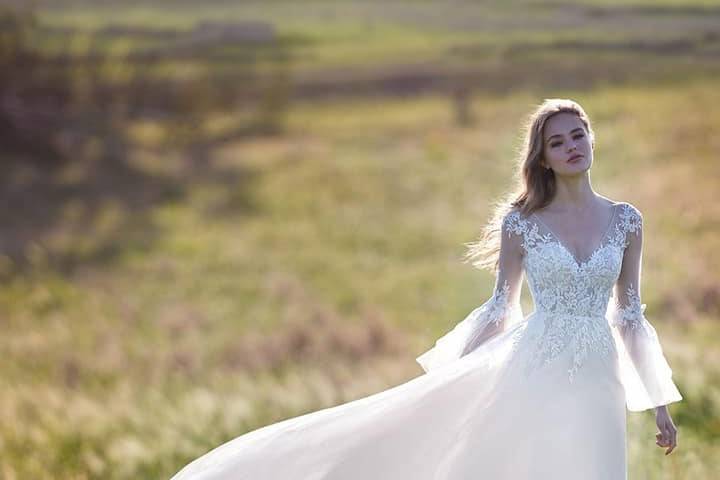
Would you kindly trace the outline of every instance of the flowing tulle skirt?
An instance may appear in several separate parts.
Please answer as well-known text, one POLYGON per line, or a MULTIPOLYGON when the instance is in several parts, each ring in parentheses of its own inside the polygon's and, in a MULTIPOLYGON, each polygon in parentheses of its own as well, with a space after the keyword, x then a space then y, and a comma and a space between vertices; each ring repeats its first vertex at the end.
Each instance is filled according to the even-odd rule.
POLYGON ((609 356, 589 351, 573 382, 567 380, 574 345, 570 344, 550 362, 528 375, 525 369, 529 357, 544 328, 545 315, 534 311, 527 319, 489 340, 467 356, 394 387, 360 399, 278 422, 242 435, 214 449, 185 466, 171 480, 406 480, 462 480, 477 479, 500 480, 544 479, 563 480, 626 480, 626 413, 625 394, 620 380, 616 350, 609 356))

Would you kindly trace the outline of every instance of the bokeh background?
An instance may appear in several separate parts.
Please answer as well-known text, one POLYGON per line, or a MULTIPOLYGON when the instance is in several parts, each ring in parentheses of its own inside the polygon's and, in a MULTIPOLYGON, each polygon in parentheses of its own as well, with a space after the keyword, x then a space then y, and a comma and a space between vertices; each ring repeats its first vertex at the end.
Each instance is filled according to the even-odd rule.
MULTIPOLYGON (((685 399, 669 408, 679 429, 679 448, 668 457, 655 444, 653 411, 629 414, 630 479, 715 479, 720 469, 720 208, 718 204, 720 133, 720 1, 499 1, 239 1, 23 0, 0 3, 0 216, 0 476, 4 479, 163 479, 213 447, 262 425, 373 394, 422 374, 414 358, 491 294, 495 278, 462 262, 464 243, 475 240, 490 213, 490 203, 510 187, 524 117, 545 98, 562 97, 579 101, 591 117, 598 137, 591 181, 598 193, 635 204, 646 216, 642 295, 685 399)), ((529 313, 533 305, 525 287, 522 306, 529 313)))

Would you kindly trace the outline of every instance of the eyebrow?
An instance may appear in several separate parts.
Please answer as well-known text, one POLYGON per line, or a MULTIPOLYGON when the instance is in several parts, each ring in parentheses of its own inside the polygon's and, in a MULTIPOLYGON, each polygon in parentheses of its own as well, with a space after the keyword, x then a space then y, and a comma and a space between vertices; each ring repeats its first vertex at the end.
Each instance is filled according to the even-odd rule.
MULTIPOLYGON (((556 134, 549 137, 547 141, 550 141, 550 139, 561 136, 560 134, 556 134)), ((578 130, 584 130, 580 127, 578 127, 574 129, 569 133, 571 134, 578 130)))

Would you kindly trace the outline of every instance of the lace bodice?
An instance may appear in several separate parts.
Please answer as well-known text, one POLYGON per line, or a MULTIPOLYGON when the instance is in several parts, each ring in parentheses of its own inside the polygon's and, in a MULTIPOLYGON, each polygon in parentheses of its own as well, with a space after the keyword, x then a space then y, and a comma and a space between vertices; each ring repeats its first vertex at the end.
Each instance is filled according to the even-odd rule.
POLYGON ((585 260, 580 262, 554 233, 535 215, 523 219, 518 211, 512 211, 504 218, 502 231, 521 236, 524 253, 523 266, 535 305, 535 310, 543 314, 545 325, 544 332, 526 366, 528 374, 552 361, 571 344, 574 348, 572 362, 568 370, 568 377, 571 382, 590 351, 595 351, 603 355, 610 355, 613 350, 613 339, 606 317, 609 300, 621 270, 624 251, 628 243, 628 234, 636 232, 641 224, 640 214, 630 204, 614 204, 611 222, 599 244, 585 260))
POLYGON ((640 215, 630 204, 615 204, 611 224, 600 243, 587 260, 579 263, 575 257, 553 233, 533 215, 528 219, 522 218, 518 211, 512 211, 504 219, 503 230, 521 236, 524 252, 523 265, 536 309, 545 313, 604 317, 612 290, 620 272, 624 250, 628 243, 628 234, 636 232, 640 225, 640 215))
MULTIPOLYGON (((501 244, 495 288, 492 296, 446 334, 437 340, 435 346, 416 359, 426 371, 442 366, 468 354, 492 337, 525 319, 519 301, 524 273, 536 308, 533 320, 542 322, 542 329, 532 329, 531 352, 526 356, 525 373, 531 375, 569 351, 568 378, 572 383, 591 353, 604 358, 617 355, 627 396, 628 409, 637 411, 679 400, 681 396, 671 379, 672 372, 665 359, 655 330, 645 317, 645 306, 640 299, 640 279, 643 233, 641 212, 630 203, 621 202, 613 205, 612 218, 597 246, 581 261, 535 213, 525 216, 513 209, 502 218, 501 244)), ((515 347, 522 337, 513 339, 515 347)))

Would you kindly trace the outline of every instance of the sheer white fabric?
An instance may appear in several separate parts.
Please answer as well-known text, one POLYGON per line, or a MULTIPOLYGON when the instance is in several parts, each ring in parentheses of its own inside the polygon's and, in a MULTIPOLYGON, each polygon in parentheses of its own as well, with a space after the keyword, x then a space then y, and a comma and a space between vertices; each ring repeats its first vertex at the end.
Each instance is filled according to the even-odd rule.
POLYGON ((654 329, 645 318, 639 296, 642 225, 642 214, 629 203, 615 204, 611 221, 595 248, 582 257, 571 252, 537 215, 526 217, 513 210, 503 218, 499 268, 493 294, 416 359, 426 372, 403 384, 357 400, 272 424, 237 437, 186 465, 172 480, 248 480, 252 479, 353 480, 379 479, 450 480, 485 478, 496 480, 551 478, 555 480, 626 480, 626 410, 642 410, 681 400, 654 329), (524 318, 519 303, 522 276, 526 275, 536 310, 524 318))
POLYGON ((628 409, 632 411, 641 411, 680 400, 682 397, 672 379, 672 371, 665 357, 655 329, 643 314, 647 306, 640 301, 640 286, 643 232, 641 212, 628 210, 622 219, 623 229, 629 233, 626 239, 626 249, 621 272, 615 287, 613 298, 608 307, 608 315, 617 340, 620 359, 621 378, 626 392, 628 409))
POLYGON ((518 254, 521 249, 520 237, 513 235, 505 225, 502 233, 498 264, 498 270, 493 295, 482 305, 471 312, 450 331, 436 341, 435 346, 416 359, 426 372, 456 360, 470 352, 490 338, 524 320, 520 299, 522 280, 522 257, 518 254))

